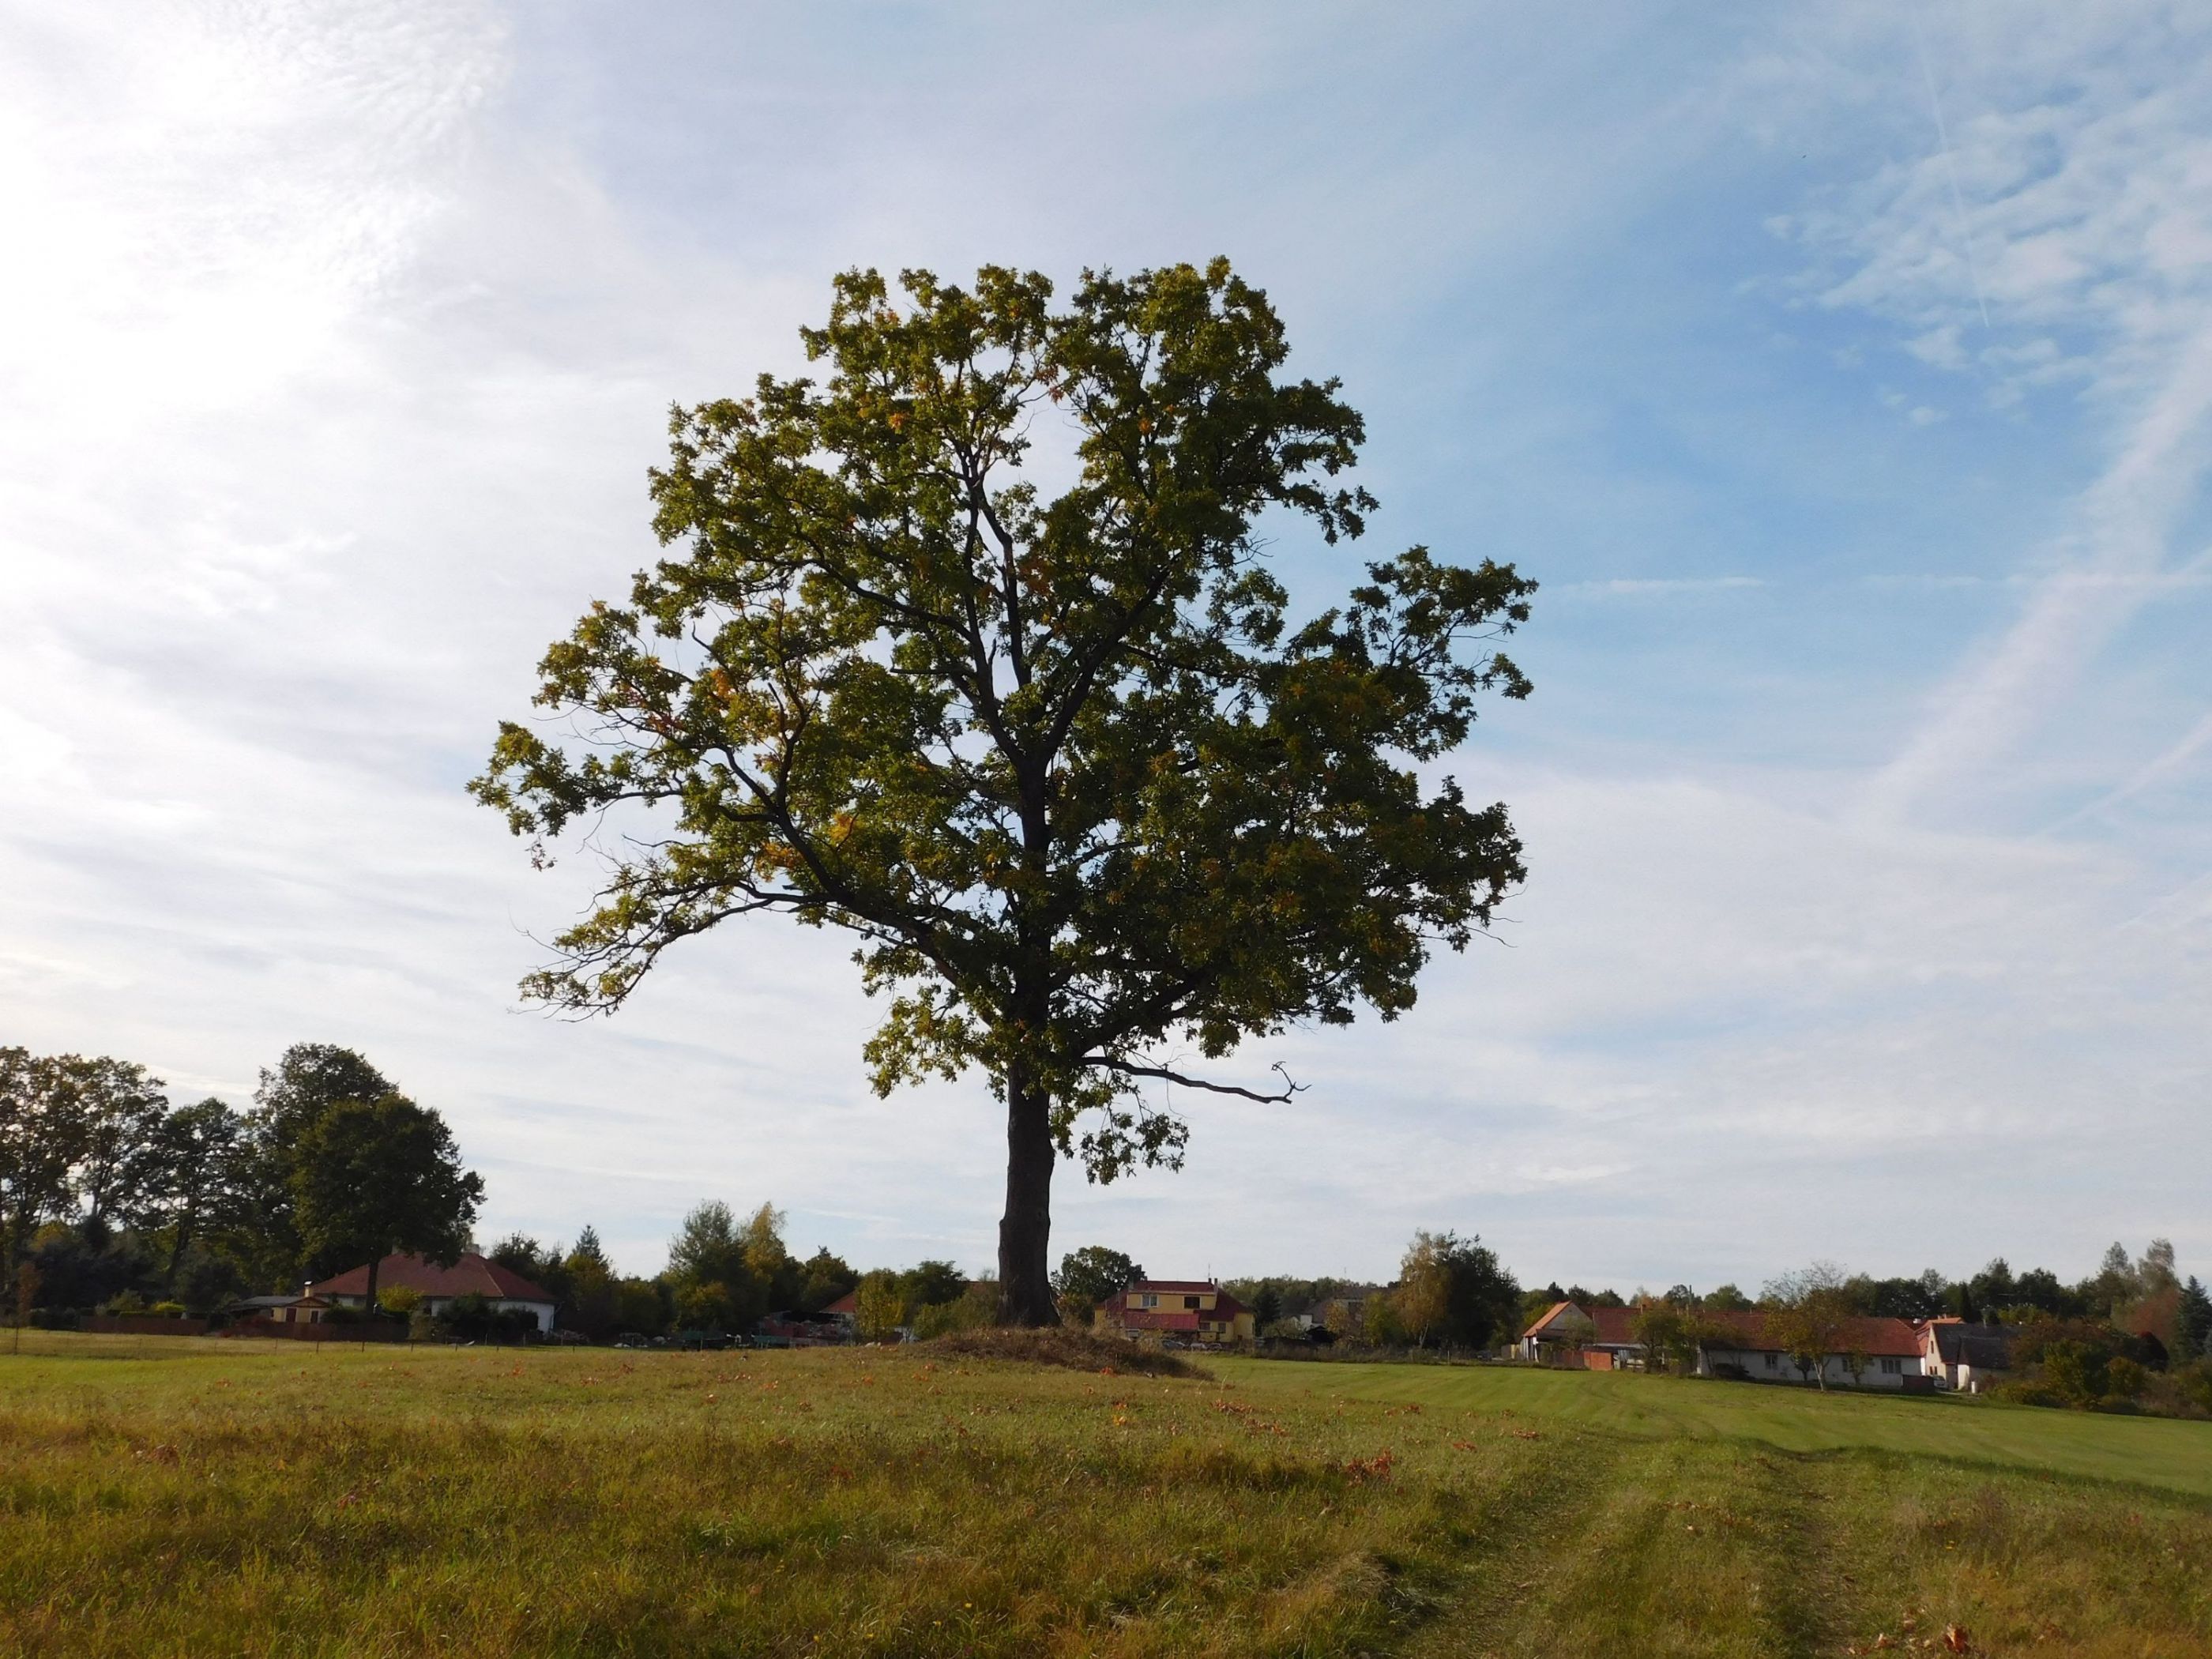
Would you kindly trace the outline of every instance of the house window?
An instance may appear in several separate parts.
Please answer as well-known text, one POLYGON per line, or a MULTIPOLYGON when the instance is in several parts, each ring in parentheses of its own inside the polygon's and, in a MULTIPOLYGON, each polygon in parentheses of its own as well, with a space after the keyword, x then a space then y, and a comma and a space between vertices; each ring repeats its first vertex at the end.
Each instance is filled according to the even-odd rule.
POLYGON ((1771 1372, 1777 1372, 1779 1369, 1780 1356, 1777 1353, 1770 1352, 1764 1355, 1765 1370, 1771 1372))
POLYGON ((1881 1369, 1885 1375, 1901 1375, 1901 1360, 1893 1358, 1885 1358, 1881 1360, 1881 1369))
POLYGON ((1184 1304, 1186 1310, 1198 1310, 1200 1304, 1200 1298, 1195 1295, 1188 1295, 1184 1297, 1184 1304))
POLYGON ((1156 1294, 1149 1293, 1144 1293, 1141 1298, 1141 1306, 1146 1309, 1157 1308, 1158 1304, 1158 1298, 1156 1294))

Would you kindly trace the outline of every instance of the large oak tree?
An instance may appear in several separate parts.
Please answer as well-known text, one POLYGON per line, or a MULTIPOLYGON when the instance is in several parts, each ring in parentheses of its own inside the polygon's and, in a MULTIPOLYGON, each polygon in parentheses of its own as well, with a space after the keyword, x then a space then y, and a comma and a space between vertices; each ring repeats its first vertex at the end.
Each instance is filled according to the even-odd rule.
POLYGON ((1524 696, 1528 684, 1494 643, 1525 617, 1532 585, 1507 566, 1455 567, 1419 548, 1369 565, 1343 604, 1295 625, 1264 547, 1304 520, 1330 545, 1361 533, 1373 500, 1343 482, 1364 432, 1334 383, 1282 378, 1286 337, 1265 295, 1216 263, 1085 279, 1062 309, 1042 276, 986 268, 969 289, 906 271, 898 298, 874 271, 838 277, 828 325, 802 334, 820 379, 760 378, 752 396, 676 410, 670 462, 651 481, 665 559, 635 578, 628 605, 596 603, 543 660, 537 701, 560 726, 505 725, 477 793, 536 843, 611 810, 668 809, 615 856, 598 908, 558 939, 562 959, 525 982, 532 994, 580 1012, 620 1005, 668 945, 737 916, 774 911, 856 933, 864 984, 890 1000, 866 1054, 876 1088, 980 1068, 1006 1105, 1009 1170, 999 1255, 1004 1318, 1048 1323, 1049 1179, 1062 1156, 1108 1181, 1138 1163, 1179 1162, 1186 1127, 1147 1088, 1164 1083, 1279 1099, 1287 1093, 1197 1074, 1248 1038, 1413 1006, 1416 975, 1435 943, 1461 948, 1524 872, 1509 816, 1418 771, 1465 738, 1480 691, 1524 696))

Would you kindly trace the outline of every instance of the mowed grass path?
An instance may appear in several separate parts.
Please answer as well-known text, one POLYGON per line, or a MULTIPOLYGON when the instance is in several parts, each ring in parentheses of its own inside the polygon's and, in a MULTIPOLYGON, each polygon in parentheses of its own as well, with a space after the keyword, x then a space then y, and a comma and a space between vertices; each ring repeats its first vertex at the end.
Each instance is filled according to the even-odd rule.
POLYGON ((0 1361, 0 1652, 32 1654, 1530 1655, 1601 1650, 1644 1655, 1809 1655, 1925 1642, 1955 1621, 1978 1652, 2197 1656, 2212 1651, 2212 1429, 1937 1402, 1810 1397, 1741 1386, 1504 1371, 1224 1362, 1208 1382, 1044 1371, 904 1350, 715 1355, 169 1346, 143 1359, 83 1340, 0 1361))
POLYGON ((1792 1453, 1863 1450, 1951 1461, 1962 1470, 2034 1470, 2154 1486, 2212 1498, 2212 1425, 2156 1419, 2056 1412, 1940 1396, 1888 1397, 1790 1387, 1717 1384, 1631 1373, 1600 1374, 1500 1368, 1346 1363, 1296 1364, 1230 1359, 1212 1365, 1219 1374, 1255 1388, 1283 1387, 1389 1403, 1419 1402, 1426 1407, 1517 1413, 1633 1438, 1686 1438, 1749 1443, 1792 1453))

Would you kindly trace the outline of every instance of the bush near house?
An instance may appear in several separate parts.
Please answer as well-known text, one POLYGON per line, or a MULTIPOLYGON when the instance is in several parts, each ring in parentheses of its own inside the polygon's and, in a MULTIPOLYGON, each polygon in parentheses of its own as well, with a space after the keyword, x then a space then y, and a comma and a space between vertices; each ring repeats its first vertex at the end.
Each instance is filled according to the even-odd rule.
POLYGON ((533 1340, 540 1334, 536 1317, 525 1309, 500 1309, 481 1294, 471 1293, 455 1297, 434 1322, 440 1334, 459 1341, 517 1343, 533 1340))

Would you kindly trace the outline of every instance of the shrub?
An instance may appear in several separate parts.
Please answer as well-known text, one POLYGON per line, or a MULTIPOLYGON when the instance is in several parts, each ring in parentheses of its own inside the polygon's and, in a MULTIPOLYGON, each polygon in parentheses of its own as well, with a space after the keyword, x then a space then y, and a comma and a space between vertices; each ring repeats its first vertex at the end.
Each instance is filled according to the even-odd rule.
POLYGON ((419 1307, 422 1299, 421 1291, 413 1285, 398 1285, 380 1289, 377 1300, 378 1305, 386 1313, 403 1316, 411 1316, 419 1307))
POLYGON ((187 1311, 183 1304, 172 1301, 162 1301, 153 1304, 147 1311, 151 1316, 162 1317, 180 1318, 185 1316, 187 1311))
POLYGON ((984 1281, 971 1286, 957 1300, 926 1305, 917 1310, 910 1326, 916 1340, 930 1340, 956 1332, 985 1328, 995 1323, 998 1286, 994 1281, 984 1281))
POLYGON ((863 1340, 891 1340, 905 1321, 906 1299, 897 1283, 896 1275, 879 1269, 863 1275, 856 1287, 856 1333, 863 1340))
POLYGON ((440 1322, 447 1334, 459 1340, 502 1342, 528 1340, 538 1334, 536 1318, 525 1310, 501 1310, 482 1295, 472 1293, 456 1297, 447 1307, 440 1322))

